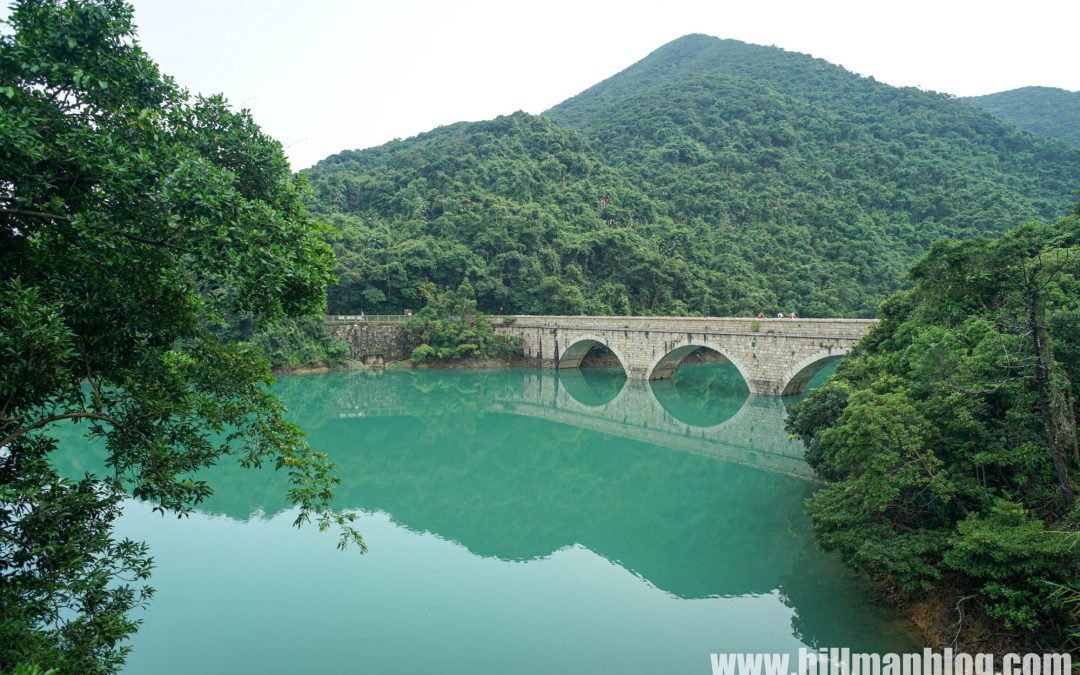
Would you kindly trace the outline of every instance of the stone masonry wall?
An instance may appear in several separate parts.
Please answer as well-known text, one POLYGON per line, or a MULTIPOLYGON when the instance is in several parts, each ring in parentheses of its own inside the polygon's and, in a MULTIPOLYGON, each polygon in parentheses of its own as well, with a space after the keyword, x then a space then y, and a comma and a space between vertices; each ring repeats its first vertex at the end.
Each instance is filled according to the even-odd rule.
POLYGON ((403 360, 409 357, 411 350, 404 336, 404 324, 361 321, 351 322, 328 321, 327 326, 333 336, 346 342, 350 345, 351 358, 368 364, 403 360))

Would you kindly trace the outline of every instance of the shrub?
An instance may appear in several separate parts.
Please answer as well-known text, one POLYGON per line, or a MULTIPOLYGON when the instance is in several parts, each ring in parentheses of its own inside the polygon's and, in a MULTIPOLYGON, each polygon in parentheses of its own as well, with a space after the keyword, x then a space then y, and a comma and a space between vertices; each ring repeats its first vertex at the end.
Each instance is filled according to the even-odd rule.
POLYGON ((466 280, 454 292, 440 292, 431 283, 423 286, 419 289, 426 302, 425 307, 406 322, 405 331, 407 339, 416 345, 409 360, 415 365, 431 361, 448 361, 466 357, 489 358, 499 357, 510 358, 521 354, 521 339, 496 333, 487 317, 476 310, 476 300, 471 284, 466 280))

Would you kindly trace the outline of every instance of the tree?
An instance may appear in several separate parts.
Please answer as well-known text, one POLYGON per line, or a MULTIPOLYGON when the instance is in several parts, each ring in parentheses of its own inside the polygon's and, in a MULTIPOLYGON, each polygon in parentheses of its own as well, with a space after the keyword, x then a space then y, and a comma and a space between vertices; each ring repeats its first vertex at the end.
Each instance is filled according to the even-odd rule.
POLYGON ((477 303, 474 290, 467 278, 454 292, 441 292, 431 283, 422 284, 419 290, 426 302, 423 308, 405 323, 405 338, 414 345, 410 359, 415 366, 430 361, 450 361, 463 358, 509 358, 522 355, 521 339, 495 333, 487 316, 477 310, 477 303))
POLYGON ((1080 574, 1076 552, 1080 516, 1075 499, 1079 466, 1073 385, 1080 371, 1080 212, 1051 223, 1028 222, 993 240, 939 241, 911 271, 912 290, 897 294, 882 306, 882 321, 838 368, 834 377, 799 404, 787 425, 808 444, 808 459, 827 484, 807 504, 819 544, 839 552, 848 565, 872 575, 894 594, 919 602, 931 597, 946 598, 952 616, 941 617, 942 641, 992 649, 1005 645, 1020 651, 1074 650, 1080 643, 1080 614, 1076 611, 1080 574))
POLYGON ((69 672, 109 672, 121 667, 126 650, 122 641, 137 628, 128 611, 149 598, 150 558, 143 544, 113 539, 110 527, 125 492, 183 515, 211 491, 195 472, 230 455, 246 467, 270 460, 290 474, 298 524, 316 519, 320 528, 341 527, 340 545, 363 543, 348 517, 328 509, 335 480, 329 459, 306 444, 300 429, 284 420, 282 405, 266 390, 273 378, 258 347, 224 339, 220 328, 231 315, 253 316, 258 326, 322 311, 333 259, 322 228, 307 215, 280 144, 262 133, 246 111, 234 112, 221 97, 194 97, 161 74, 136 41, 131 8, 119 0, 22 0, 15 4, 0 42, 0 390, 0 672, 31 662, 69 672), (56 442, 49 434, 60 423, 77 423, 107 444, 112 475, 73 482, 60 479, 47 462, 56 442))

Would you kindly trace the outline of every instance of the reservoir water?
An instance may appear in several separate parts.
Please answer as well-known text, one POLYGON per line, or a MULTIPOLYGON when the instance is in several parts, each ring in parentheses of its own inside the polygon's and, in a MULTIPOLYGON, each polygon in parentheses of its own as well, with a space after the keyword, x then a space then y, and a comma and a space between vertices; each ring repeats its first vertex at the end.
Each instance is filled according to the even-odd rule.
MULTIPOLYGON (((912 651, 915 644, 906 624, 889 615, 835 558, 816 549, 802 505, 815 486, 799 445, 783 432, 785 401, 751 396, 731 365, 686 364, 671 382, 627 381, 621 370, 599 368, 559 373, 526 369, 480 371, 388 370, 283 377, 275 388, 314 446, 332 455, 341 478, 335 508, 354 511, 371 552, 337 551, 335 533, 291 527, 295 513, 285 502, 286 481, 272 470, 243 470, 226 462, 205 474, 216 492, 189 518, 162 517, 145 504, 128 501, 118 534, 148 542, 156 563, 152 584, 157 590, 133 639, 128 673, 711 673, 710 652, 788 652, 796 656, 799 647, 848 647, 855 651, 912 651)), ((105 470, 102 450, 67 441, 56 454, 57 465, 72 478, 105 470)))

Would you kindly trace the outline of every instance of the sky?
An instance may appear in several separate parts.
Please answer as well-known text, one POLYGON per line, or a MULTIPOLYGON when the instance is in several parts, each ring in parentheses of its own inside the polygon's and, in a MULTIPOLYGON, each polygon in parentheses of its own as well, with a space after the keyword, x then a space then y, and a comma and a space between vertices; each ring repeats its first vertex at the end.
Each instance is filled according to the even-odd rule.
POLYGON ((1080 61, 1075 50, 1075 27, 1080 24, 1080 3, 1075 0, 1029 0, 1025 2, 892 0, 738 0, 591 1, 587 0, 306 0, 134 0, 141 45, 166 73, 194 92, 223 93, 233 103, 249 109, 265 131, 282 142, 296 171, 340 150, 370 147, 459 121, 488 119, 520 110, 537 114, 631 65, 665 43, 688 33, 701 33, 810 54, 886 83, 970 96, 1036 84, 1080 91, 1080 61))

